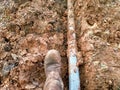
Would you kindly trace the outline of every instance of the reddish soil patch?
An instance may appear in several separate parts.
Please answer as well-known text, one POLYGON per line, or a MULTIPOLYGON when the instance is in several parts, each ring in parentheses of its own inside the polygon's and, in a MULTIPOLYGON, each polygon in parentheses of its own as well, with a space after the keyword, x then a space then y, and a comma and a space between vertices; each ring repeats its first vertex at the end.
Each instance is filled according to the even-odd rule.
POLYGON ((52 0, 48 1, 48 0, 9 0, 7 1, 1 1, 0 4, 1 4, 0 9, 4 12, 1 12, 0 31, 0 70, 1 68, 0 77, 1 80, 0 85, 1 83, 0 89, 2 90, 6 89, 15 90, 19 90, 23 89, 28 90, 40 90, 43 88, 45 80, 44 65, 44 58, 48 50, 53 49, 55 49, 59 51, 62 57, 62 61, 63 65, 62 70, 62 76, 66 90, 68 90, 68 72, 67 67, 68 67, 66 55, 67 44, 66 40, 67 38, 66 34, 67 20, 66 10, 67 4, 65 0, 61 1, 57 0, 56 1, 52 0))
POLYGON ((83 65, 80 66, 81 78, 81 86, 82 90, 119 90, 120 88, 120 39, 119 35, 120 31, 120 9, 119 4, 120 6, 120 1, 118 0, 77 0, 75 3, 76 26, 78 43, 79 52, 81 52, 82 53, 83 65))

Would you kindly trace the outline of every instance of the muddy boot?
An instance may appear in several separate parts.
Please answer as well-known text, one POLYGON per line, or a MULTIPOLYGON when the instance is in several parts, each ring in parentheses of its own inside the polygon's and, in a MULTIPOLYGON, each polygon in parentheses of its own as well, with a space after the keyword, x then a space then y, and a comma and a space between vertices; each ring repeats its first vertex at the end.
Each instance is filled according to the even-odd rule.
POLYGON ((44 63, 45 73, 47 78, 44 86, 44 90, 63 90, 63 83, 60 75, 61 73, 61 58, 59 52, 55 50, 52 50, 48 51, 47 55, 46 55, 44 63))

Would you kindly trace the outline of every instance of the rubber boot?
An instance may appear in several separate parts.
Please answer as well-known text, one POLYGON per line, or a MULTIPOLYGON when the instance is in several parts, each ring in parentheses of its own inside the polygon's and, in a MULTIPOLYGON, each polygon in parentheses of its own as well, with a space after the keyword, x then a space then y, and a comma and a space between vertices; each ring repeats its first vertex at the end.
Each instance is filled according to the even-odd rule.
POLYGON ((60 75, 61 73, 61 58, 59 52, 55 50, 52 50, 48 51, 48 52, 45 58, 44 65, 46 77, 47 78, 45 83, 44 88, 43 90, 63 90, 63 82, 60 75))

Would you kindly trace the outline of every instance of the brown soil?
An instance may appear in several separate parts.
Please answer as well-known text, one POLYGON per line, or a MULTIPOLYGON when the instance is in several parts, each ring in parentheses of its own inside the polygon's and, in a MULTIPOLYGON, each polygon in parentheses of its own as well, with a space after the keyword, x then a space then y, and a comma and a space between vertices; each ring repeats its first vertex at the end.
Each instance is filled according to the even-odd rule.
MULTIPOLYGON (((45 81, 44 64, 44 58, 48 50, 55 49, 59 51, 62 57, 62 78, 64 82, 65 90, 68 90, 68 66, 66 50, 67 50, 67 1, 65 0, 1 0, 0 3, 0 90, 42 90, 45 81)), ((75 0, 75 20, 77 39, 79 62, 78 62, 80 70, 81 86, 81 90, 120 90, 120 0, 75 0), (83 60, 83 64, 79 63, 83 60)))
POLYGON ((0 71, 1 77, 0 75, 1 83, 0 90, 4 90, 8 89, 13 90, 19 90, 23 89, 28 90, 41 90, 43 87, 45 80, 44 65, 44 58, 48 50, 53 49, 58 49, 62 57, 63 66, 62 69, 62 76, 66 90, 68 90, 68 72, 67 67, 68 67, 67 63, 66 52, 67 47, 66 37, 67 17, 66 10, 67 4, 65 0, 59 1, 60 0, 53 1, 55 0, 49 0, 51 1, 45 0, 7 0, 1 2, 0 9, 2 10, 1 14, 0 29, 0 67, 1 73, 0 71))
POLYGON ((120 36, 119 38, 120 32, 120 1, 118 0, 77 0, 75 3, 76 27, 77 33, 76 31, 78 44, 79 52, 83 53, 82 54, 82 58, 84 62, 83 65, 80 66, 81 78, 81 86, 82 90, 120 90, 120 36))

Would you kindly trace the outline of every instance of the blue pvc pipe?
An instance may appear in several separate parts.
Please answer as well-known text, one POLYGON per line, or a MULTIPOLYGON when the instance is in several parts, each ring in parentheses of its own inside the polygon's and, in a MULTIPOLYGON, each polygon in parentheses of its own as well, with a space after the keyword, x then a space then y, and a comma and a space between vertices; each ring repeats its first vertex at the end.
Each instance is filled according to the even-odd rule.
POLYGON ((69 58, 69 90, 80 90, 80 84, 79 71, 78 67, 76 66, 77 60, 76 56, 74 55, 75 56, 71 55, 69 58))

